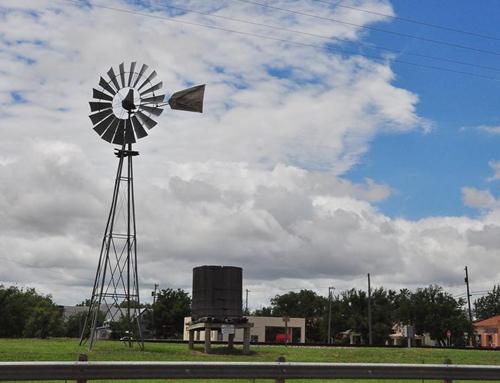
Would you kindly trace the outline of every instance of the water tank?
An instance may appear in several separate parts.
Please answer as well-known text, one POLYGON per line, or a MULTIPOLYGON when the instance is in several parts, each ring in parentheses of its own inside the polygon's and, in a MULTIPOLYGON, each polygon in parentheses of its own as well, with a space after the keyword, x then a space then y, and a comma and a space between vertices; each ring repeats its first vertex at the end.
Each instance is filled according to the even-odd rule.
POLYGON ((241 320, 242 316, 242 268, 230 266, 201 266, 193 268, 192 303, 192 321, 206 320, 216 322, 237 322, 241 320))

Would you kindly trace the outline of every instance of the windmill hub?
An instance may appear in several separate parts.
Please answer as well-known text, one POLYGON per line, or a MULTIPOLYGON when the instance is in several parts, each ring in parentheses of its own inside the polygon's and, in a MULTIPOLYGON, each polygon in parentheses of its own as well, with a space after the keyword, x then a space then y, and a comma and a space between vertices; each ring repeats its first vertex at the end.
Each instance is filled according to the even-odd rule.
POLYGON ((131 88, 130 88, 125 99, 122 100, 122 107, 126 110, 130 112, 134 111, 137 108, 134 102, 134 90, 131 88))
POLYGON ((112 106, 112 110, 115 117, 119 119, 127 119, 132 116, 136 114, 140 109, 139 109, 141 102, 139 93, 134 89, 130 87, 126 87, 119 90, 113 97, 112 106))

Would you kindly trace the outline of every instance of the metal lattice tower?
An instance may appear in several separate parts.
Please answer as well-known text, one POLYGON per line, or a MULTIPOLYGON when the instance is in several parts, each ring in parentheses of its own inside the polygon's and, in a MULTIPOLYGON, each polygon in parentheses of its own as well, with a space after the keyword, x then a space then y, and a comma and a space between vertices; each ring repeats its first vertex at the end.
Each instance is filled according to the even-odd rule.
POLYGON ((162 82, 152 85, 157 72, 153 71, 146 76, 149 67, 144 64, 136 72, 136 62, 131 62, 129 70, 125 70, 125 63, 120 64, 118 74, 111 68, 107 73, 109 80, 101 77, 99 83, 101 89, 93 89, 93 101, 89 102, 91 111, 90 118, 96 131, 105 141, 120 146, 114 150, 119 159, 111 205, 101 246, 100 254, 88 310, 80 340, 80 344, 87 342, 90 350, 99 336, 100 329, 107 330, 112 325, 120 331, 123 339, 127 341, 129 348, 136 341, 142 350, 144 346, 140 317, 140 302, 137 251, 133 168, 133 157, 140 155, 132 147, 136 140, 148 135, 147 131, 158 123, 153 119, 159 116, 167 104, 173 109, 197 112, 202 112, 205 85, 200 85, 174 93, 165 104, 165 95, 161 94, 162 82))

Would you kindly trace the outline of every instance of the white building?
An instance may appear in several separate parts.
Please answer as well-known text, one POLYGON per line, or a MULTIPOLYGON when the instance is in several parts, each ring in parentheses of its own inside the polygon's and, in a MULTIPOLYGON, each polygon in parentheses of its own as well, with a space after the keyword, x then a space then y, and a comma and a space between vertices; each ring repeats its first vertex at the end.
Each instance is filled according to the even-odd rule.
MULTIPOLYGON (((247 316, 248 322, 254 324, 250 331, 250 341, 253 343, 263 342, 274 343, 285 343, 286 328, 288 328, 288 343, 305 343, 305 318, 288 318, 287 326, 283 317, 267 317, 247 316)), ((228 341, 228 335, 216 330, 211 330, 211 339, 214 341, 228 341)), ((187 329, 191 322, 191 317, 184 317, 184 331, 183 340, 189 340, 189 334, 187 329)), ((235 329, 235 342, 243 342, 243 329, 235 329)), ((195 332, 195 341, 201 341, 205 340, 205 336, 204 331, 195 332)))

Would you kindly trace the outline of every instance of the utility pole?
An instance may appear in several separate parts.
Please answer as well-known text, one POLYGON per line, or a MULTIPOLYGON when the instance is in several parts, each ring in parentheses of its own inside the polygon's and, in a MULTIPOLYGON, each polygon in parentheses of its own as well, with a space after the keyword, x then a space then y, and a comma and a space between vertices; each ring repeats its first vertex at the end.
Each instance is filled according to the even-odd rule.
POLYGON ((155 321, 155 316, 154 314, 155 306, 157 291, 159 284, 155 284, 154 286, 154 290, 151 295, 153 296, 152 315, 152 322, 153 336, 154 338, 156 334, 155 321))
POLYGON ((371 290, 370 273, 367 274, 368 282, 368 323, 369 341, 369 345, 373 345, 372 330, 372 320, 371 301, 371 290))
POLYGON ((330 344, 331 344, 331 326, 332 306, 332 293, 334 289, 334 287, 328 287, 328 294, 329 306, 328 325, 328 334, 327 343, 330 344))
MULTIPOLYGON (((471 301, 470 299, 471 297, 469 285, 468 268, 469 267, 465 266, 465 277, 464 282, 465 280, 467 291, 467 295, 468 307, 469 319, 472 327, 473 320, 471 306, 471 301)), ((471 335, 472 342, 473 346, 475 346, 475 342, 474 331, 471 335)))
POLYGON ((246 291, 245 308, 245 312, 248 316, 249 313, 248 308, 248 295, 249 291, 248 289, 244 290, 246 291))

